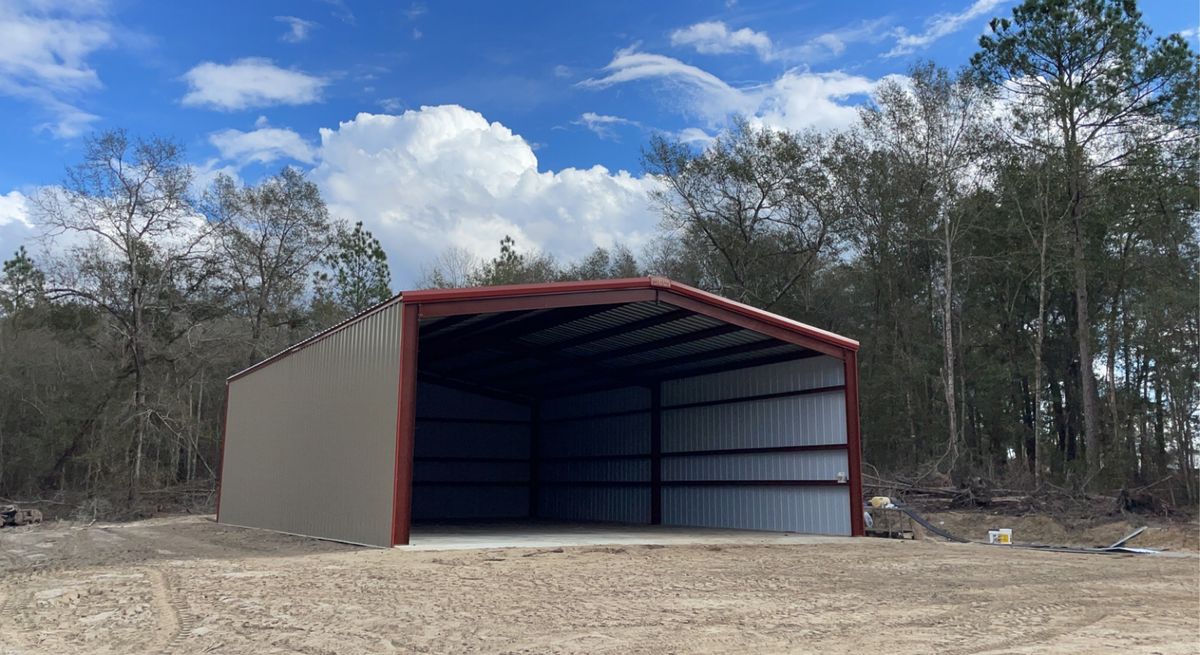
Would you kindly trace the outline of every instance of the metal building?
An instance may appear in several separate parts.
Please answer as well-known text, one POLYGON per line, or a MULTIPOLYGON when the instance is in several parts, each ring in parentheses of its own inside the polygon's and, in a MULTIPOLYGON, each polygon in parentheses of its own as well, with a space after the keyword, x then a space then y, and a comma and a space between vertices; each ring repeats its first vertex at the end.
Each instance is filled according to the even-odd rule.
POLYGON ((843 535, 862 535, 856 341, 661 278, 650 278, 406 292, 228 378, 218 511, 218 522, 378 546, 409 543, 411 523, 427 519, 549 519, 757 529, 843 535))

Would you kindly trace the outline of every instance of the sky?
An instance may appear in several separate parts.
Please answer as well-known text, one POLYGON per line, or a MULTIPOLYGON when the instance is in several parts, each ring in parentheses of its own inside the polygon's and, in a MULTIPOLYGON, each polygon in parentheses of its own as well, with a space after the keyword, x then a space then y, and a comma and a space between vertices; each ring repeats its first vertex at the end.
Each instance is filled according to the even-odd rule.
MULTIPOLYGON (((638 250, 655 232, 659 221, 647 195, 655 183, 641 171, 641 149, 657 133, 702 146, 739 115, 754 124, 779 128, 831 130, 850 124, 876 85, 926 59, 955 70, 967 63, 991 17, 1010 15, 1013 2, 998 0, 862 1, 858 2, 715 0, 647 2, 434 2, 342 0, 139 2, 132 0, 0 0, 0 260, 24 243, 35 254, 46 249, 30 197, 62 181, 66 167, 78 162, 87 136, 119 126, 135 135, 172 137, 184 145, 200 190, 221 172, 251 184, 289 165, 301 168, 319 187, 335 218, 363 222, 383 243, 393 271, 393 288, 409 288, 440 251, 451 245, 490 257, 503 235, 566 260, 621 242, 638 250)), ((1155 35, 1183 32, 1196 48, 1200 9, 1193 0, 1144 0, 1140 6, 1155 35)))

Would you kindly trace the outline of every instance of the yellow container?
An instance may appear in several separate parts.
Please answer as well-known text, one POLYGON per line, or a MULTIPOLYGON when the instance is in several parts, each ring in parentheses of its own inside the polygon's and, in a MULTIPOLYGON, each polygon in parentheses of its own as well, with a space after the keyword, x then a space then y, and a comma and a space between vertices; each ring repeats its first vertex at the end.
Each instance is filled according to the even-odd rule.
POLYGON ((1007 528, 1002 528, 1000 529, 990 530, 988 534, 988 543, 992 544, 1011 545, 1012 543, 1012 530, 1007 528))

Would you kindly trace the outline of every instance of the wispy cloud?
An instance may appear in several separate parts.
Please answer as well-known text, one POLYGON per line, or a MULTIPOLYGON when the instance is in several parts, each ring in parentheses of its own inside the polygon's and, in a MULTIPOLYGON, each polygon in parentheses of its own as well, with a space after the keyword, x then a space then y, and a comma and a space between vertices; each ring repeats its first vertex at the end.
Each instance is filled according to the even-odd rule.
POLYGON ((603 139, 614 140, 618 139, 614 129, 621 126, 642 127, 638 121, 612 115, 598 114, 593 112, 584 112, 574 124, 583 126, 603 139))
POLYGON ((52 118, 38 127, 62 138, 75 137, 85 131, 98 117, 76 106, 80 96, 103 87, 99 76, 87 61, 92 54, 115 43, 114 28, 107 18, 107 5, 103 2, 72 2, 68 0, 4 0, 0 5, 0 94, 31 102, 52 118))
POLYGON ((821 33, 798 45, 787 45, 771 38, 767 32, 747 28, 731 29, 722 21, 706 21, 675 30, 671 34, 671 45, 678 47, 689 47, 702 54, 729 54, 754 52, 762 62, 809 63, 828 59, 842 55, 852 43, 877 43, 902 34, 890 26, 891 18, 885 17, 876 19, 863 21, 821 33))
POLYGON ((356 25, 356 16, 343 0, 319 0, 331 7, 331 15, 340 21, 349 25, 356 25))
POLYGON ((319 101, 327 80, 299 71, 280 68, 269 59, 259 58, 243 58, 228 64, 204 62, 189 70, 183 77, 189 86, 189 91, 181 101, 186 106, 201 106, 228 111, 276 105, 301 105, 319 101))
POLYGON ((316 22, 307 20, 292 16, 276 16, 275 20, 286 24, 289 30, 279 37, 281 41, 289 43, 299 43, 308 39, 313 29, 320 25, 316 22))
POLYGON ((672 45, 678 47, 683 46, 690 47, 703 54, 725 54, 749 51, 755 51, 761 60, 767 61, 773 58, 774 46, 769 36, 764 32, 758 32, 748 28, 732 30, 722 21, 705 21, 672 31, 670 36, 672 45))
POLYGON ((404 11, 409 20, 414 20, 428 13, 428 7, 422 2, 415 2, 410 5, 408 9, 404 11))
POLYGON ((735 87, 709 72, 667 56, 627 49, 620 51, 605 68, 602 76, 581 81, 579 87, 597 89, 637 82, 651 83, 668 86, 679 113, 700 118, 709 126, 719 128, 732 116, 744 116, 753 123, 788 129, 816 128, 829 129, 850 125, 858 115, 853 101, 864 98, 874 91, 879 81, 838 71, 815 73, 797 69, 789 70, 770 82, 742 87, 735 87))
POLYGON ((810 63, 841 56, 850 45, 858 43, 878 43, 896 35, 898 31, 890 25, 892 19, 885 17, 871 20, 866 20, 822 33, 797 46, 776 52, 780 59, 810 63))
POLYGON ((938 14, 926 20, 923 32, 916 34, 909 34, 901 29, 896 44, 889 52, 885 53, 884 57, 896 57, 911 54, 930 45, 940 39, 961 29, 969 22, 988 15, 997 7, 1009 0, 976 0, 970 6, 960 12, 938 14))

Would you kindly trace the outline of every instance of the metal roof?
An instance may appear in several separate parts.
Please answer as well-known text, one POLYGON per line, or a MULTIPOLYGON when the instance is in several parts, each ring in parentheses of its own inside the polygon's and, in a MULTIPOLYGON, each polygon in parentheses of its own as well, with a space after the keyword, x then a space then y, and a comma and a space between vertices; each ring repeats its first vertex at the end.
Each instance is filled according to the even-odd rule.
POLYGON ((857 341, 660 277, 484 287, 463 289, 406 291, 230 377, 230 381, 301 349, 398 301, 420 309, 418 368, 422 377, 442 383, 460 383, 475 389, 526 397, 569 394, 601 388, 652 383, 661 380, 823 354, 837 356, 858 350, 857 341))

